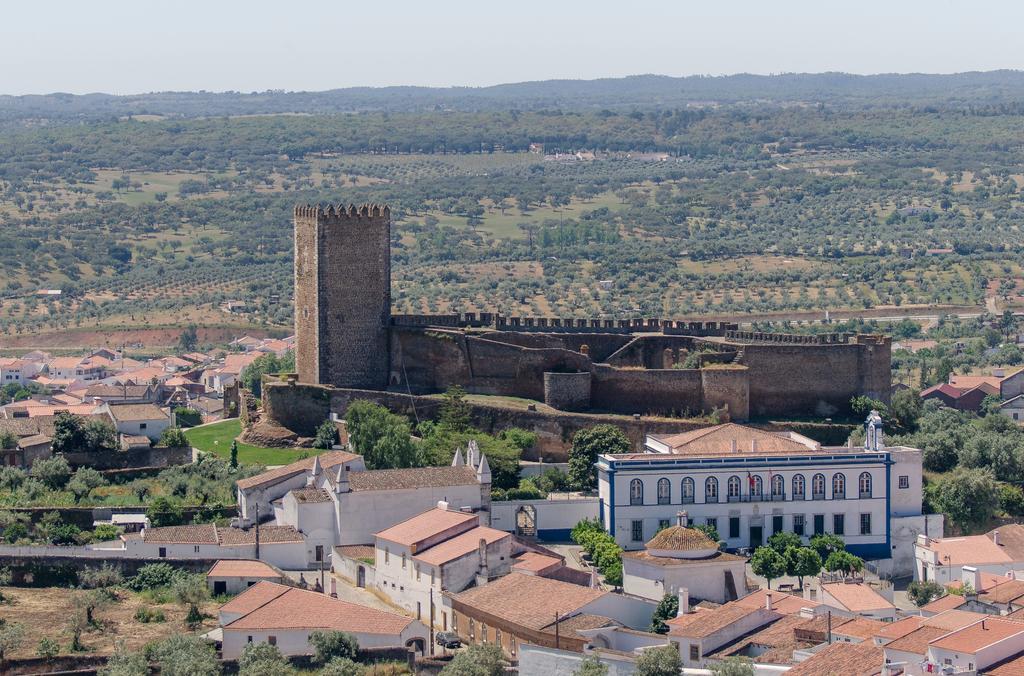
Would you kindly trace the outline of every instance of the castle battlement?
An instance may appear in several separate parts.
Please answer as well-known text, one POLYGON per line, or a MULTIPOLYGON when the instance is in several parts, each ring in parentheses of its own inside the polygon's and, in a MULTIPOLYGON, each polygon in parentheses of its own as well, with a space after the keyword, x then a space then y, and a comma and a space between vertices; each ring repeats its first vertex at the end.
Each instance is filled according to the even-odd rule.
POLYGON ((841 344, 882 345, 889 343, 892 339, 887 336, 870 334, 834 333, 818 334, 791 334, 742 331, 732 330, 725 333, 726 338, 737 342, 806 345, 828 345, 841 344))
POLYGON ((358 206, 351 204, 347 206, 340 204, 336 206, 331 204, 323 205, 295 205, 293 215, 295 219, 314 220, 321 224, 327 225, 383 219, 390 220, 390 209, 388 205, 372 204, 367 203, 358 206))
POLYGON ((408 314, 392 315, 391 323, 396 326, 419 327, 476 328, 490 328, 502 331, 534 331, 541 332, 574 331, 620 333, 660 332, 672 335, 707 336, 722 336, 739 328, 737 324, 728 322, 669 320, 658 318, 610 319, 506 316, 496 313, 482 312, 439 315, 408 314))

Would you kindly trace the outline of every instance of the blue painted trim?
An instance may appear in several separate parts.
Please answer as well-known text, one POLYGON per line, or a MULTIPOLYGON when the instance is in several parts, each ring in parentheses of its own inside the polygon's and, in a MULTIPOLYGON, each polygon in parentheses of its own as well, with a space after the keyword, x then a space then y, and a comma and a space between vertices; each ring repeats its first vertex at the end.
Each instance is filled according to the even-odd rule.
POLYGON ((885 542, 886 548, 885 554, 882 558, 892 558, 891 531, 891 470, 893 462, 891 458, 885 463, 886 475, 885 520, 886 538, 885 542))
POLYGON ((537 532, 538 539, 542 540, 557 541, 569 541, 571 538, 571 529, 539 529, 537 532))
POLYGON ((606 531, 615 539, 615 468, 608 468, 606 471, 608 485, 609 485, 609 521, 606 525, 606 531))
POLYGON ((892 557, 888 542, 888 532, 885 543, 859 544, 849 544, 845 547, 850 553, 867 560, 878 559, 884 559, 892 557))
POLYGON ((651 460, 613 460, 606 465, 608 469, 635 472, 657 471, 662 472, 671 469, 702 469, 748 467, 789 468, 816 467, 838 465, 884 464, 892 461, 882 454, 855 454, 840 456, 765 457, 756 459, 746 458, 719 458, 703 460, 670 459, 658 454, 651 454, 651 460))

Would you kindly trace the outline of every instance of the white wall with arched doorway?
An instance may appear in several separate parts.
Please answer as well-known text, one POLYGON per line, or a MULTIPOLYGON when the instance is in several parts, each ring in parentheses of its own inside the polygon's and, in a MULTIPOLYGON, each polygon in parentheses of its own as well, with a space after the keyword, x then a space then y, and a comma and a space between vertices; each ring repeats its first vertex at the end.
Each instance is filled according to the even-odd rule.
POLYGON ((517 534, 517 523, 524 508, 531 508, 535 513, 536 536, 542 540, 568 540, 571 529, 582 519, 597 519, 600 514, 599 497, 565 497, 565 494, 553 494, 546 499, 531 500, 495 501, 491 503, 491 528, 517 534))
POLYGON ((351 547, 340 546, 334 547, 331 559, 331 570, 351 584, 368 588, 375 586, 376 574, 375 566, 363 559, 368 557, 372 558, 373 547, 366 548, 372 553, 364 557, 358 552, 353 552, 351 547), (364 584, 359 585, 360 578, 364 584))

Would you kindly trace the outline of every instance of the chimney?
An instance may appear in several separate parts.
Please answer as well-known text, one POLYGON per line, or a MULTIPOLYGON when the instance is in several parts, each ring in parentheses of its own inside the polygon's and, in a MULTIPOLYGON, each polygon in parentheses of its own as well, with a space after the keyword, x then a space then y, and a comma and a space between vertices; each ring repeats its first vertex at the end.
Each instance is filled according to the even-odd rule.
POLYGON ((449 509, 449 503, 444 500, 439 500, 437 503, 437 507, 438 509, 447 510, 449 509))
POLYGON ((772 609, 772 592, 766 592, 765 599, 765 609, 769 611, 772 609))
POLYGON ((970 585, 976 594, 980 589, 980 576, 976 567, 970 566, 963 566, 961 581, 964 586, 970 585))
POLYGON ((339 467, 335 482, 335 490, 336 494, 346 493, 350 492, 349 477, 349 465, 341 465, 339 467))
POLYGON ((993 541, 996 546, 1000 545, 999 536, 999 532, 1000 531, 997 530, 993 531, 993 541))
POLYGON ((681 511, 677 513, 677 525, 683 528, 688 527, 688 515, 686 511, 681 511))
POLYGON ((677 592, 678 604, 677 617, 679 617, 690 612, 689 603, 689 593, 687 588, 680 588, 677 592))
POLYGON ((478 545, 478 552, 480 575, 485 579, 489 578, 488 572, 487 551, 487 540, 484 538, 480 538, 478 545))

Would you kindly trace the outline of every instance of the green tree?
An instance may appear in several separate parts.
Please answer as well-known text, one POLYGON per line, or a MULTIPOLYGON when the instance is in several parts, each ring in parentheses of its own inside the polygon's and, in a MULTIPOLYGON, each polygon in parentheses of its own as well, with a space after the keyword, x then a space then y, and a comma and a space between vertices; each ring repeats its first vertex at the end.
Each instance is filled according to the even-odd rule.
POLYGON ((471 428, 472 407, 466 400, 466 393, 459 385, 452 385, 444 393, 439 415, 439 424, 455 432, 465 432, 471 428))
POLYGON ((986 524, 998 506, 999 495, 996 481, 990 469, 971 469, 959 467, 942 479, 938 485, 936 497, 939 509, 965 533, 986 524))
POLYGON ((178 344, 179 352, 185 353, 195 351, 198 344, 198 336, 196 324, 190 324, 182 332, 179 337, 178 344))
POLYGON ((31 476, 37 479, 47 487, 53 490, 58 490, 64 487, 71 475, 71 471, 70 466, 67 461, 63 456, 58 455, 54 457, 45 459, 37 460, 32 466, 30 473, 31 476))
POLYGON ((98 669, 97 676, 147 676, 149 672, 149 666, 145 655, 140 652, 126 650, 123 642, 118 641, 114 652, 108 659, 106 665, 98 669))
POLYGON ((701 524, 699 525, 694 525, 693 528, 704 533, 710 539, 716 542, 721 541, 716 527, 709 524, 701 524))
POLYGON ((999 487, 999 505, 1001 510, 1006 514, 1012 516, 1017 516, 1024 515, 1024 490, 1017 486, 1010 484, 1001 484, 999 487))
POLYGON ((254 643, 246 644, 238 658, 239 676, 278 676, 292 672, 289 662, 277 647, 268 643, 254 643))
POLYGON ((938 598, 942 597, 945 593, 945 588, 941 585, 935 582, 929 581, 914 581, 909 584, 907 588, 907 593, 909 598, 917 607, 921 607, 938 598))
POLYGON ((824 533, 812 536, 809 542, 809 546, 816 551, 822 560, 826 560, 831 553, 845 550, 845 542, 838 535, 824 533))
POLYGON ((4 619, 0 619, 0 667, 4 666, 8 655, 22 645, 25 635, 25 629, 23 624, 9 621, 4 619))
POLYGON ((457 654, 448 665, 441 670, 440 674, 444 676, 504 676, 506 664, 501 648, 492 644, 474 644, 464 651, 457 654))
POLYGON ((339 436, 337 427, 332 420, 325 420, 317 429, 313 445, 314 448, 323 449, 330 449, 339 442, 339 436))
POLYGON ((221 670, 213 644, 195 635, 182 633, 174 635, 148 648, 147 653, 148 657, 159 666, 161 676, 220 676, 221 670))
POLYGON ((678 649, 674 646, 662 646, 643 650, 637 659, 634 674, 638 676, 679 676, 682 669, 682 663, 678 649))
POLYGON ((363 400, 357 400, 351 404, 346 412, 346 419, 350 442, 355 452, 363 456, 367 469, 379 469, 413 467, 420 465, 420 456, 411 436, 411 429, 406 418, 392 413, 382 406, 363 400))
POLYGON ((147 508, 146 515, 152 526, 160 527, 165 526, 180 525, 183 520, 183 512, 181 506, 173 502, 165 496, 160 495, 153 499, 147 508))
POLYGON ((82 417, 63 411, 57 413, 54 419, 53 426, 52 450, 55 455, 66 453, 74 453, 83 450, 86 445, 86 441, 82 417))
POLYGON ((754 573, 766 579, 768 584, 768 588, 771 589, 771 581, 786 574, 787 566, 786 558, 768 546, 761 546, 756 549, 750 561, 751 567, 754 573))
POLYGON ((210 595, 204 576, 199 574, 183 575, 178 577, 172 582, 171 589, 178 603, 189 608, 185 620, 186 626, 194 626, 202 622, 203 617, 199 607, 204 602, 209 599, 210 595))
POLYGON ((576 490, 591 490, 596 487, 596 470, 593 466, 600 454, 629 453, 631 446, 629 440, 619 428, 613 425, 603 424, 579 431, 574 435, 569 455, 569 466, 568 470, 570 487, 576 490))
POLYGON ((348 658, 337 657, 330 660, 320 671, 320 676, 362 676, 367 671, 363 666, 348 658))
POLYGON ((174 448, 185 448, 190 447, 190 442, 182 429, 175 427, 168 427, 162 432, 159 445, 174 448))
POLYGON ((233 439, 230 448, 230 459, 229 464, 232 469, 237 469, 238 465, 238 445, 237 440, 233 439))
POLYGON ((57 641, 45 636, 38 641, 36 655, 46 660, 50 660, 57 656, 60 652, 60 646, 57 641))
POLYGON ((666 634, 669 628, 665 621, 676 617, 679 609, 679 600, 677 594, 666 594, 659 602, 654 611, 649 631, 653 633, 666 634))
POLYGON ((856 556, 844 550, 832 552, 825 561, 824 565, 825 569, 831 572, 840 572, 850 574, 858 572, 863 569, 863 560, 856 556))
POLYGON ((809 576, 815 576, 821 571, 823 563, 819 554, 813 549, 809 547, 791 547, 786 551, 787 569, 787 574, 798 578, 799 584, 802 589, 803 585, 803 578, 809 576))
POLYGON ((573 673, 572 676, 607 676, 609 671, 608 666, 604 664, 593 655, 587 655, 573 673))
POLYGON ((75 495, 76 502, 81 500, 88 495, 94 489, 106 485, 107 481, 100 472, 90 467, 83 466, 78 468, 67 483, 67 489, 75 495))
POLYGON ((84 446, 81 450, 90 453, 99 453, 116 451, 118 444, 117 433, 112 425, 100 419, 90 419, 84 423, 82 429, 84 446))
POLYGON ((272 353, 259 356, 243 369, 239 377, 243 386, 250 390, 255 397, 261 397, 262 393, 261 388, 263 376, 295 371, 295 356, 292 350, 279 357, 272 353))
POLYGON ((790 531, 779 531, 770 536, 767 541, 767 545, 780 554, 785 554, 790 548, 800 548, 802 545, 801 537, 790 531))
POLYGON ((750 658, 742 657, 727 657, 727 658, 709 665, 709 669, 714 676, 754 676, 755 672, 753 663, 750 658))
POLYGON ((309 643, 314 648, 316 661, 320 664, 325 664, 335 658, 343 658, 354 659, 358 653, 358 642, 354 636, 345 632, 337 631, 314 631, 309 636, 309 643))

